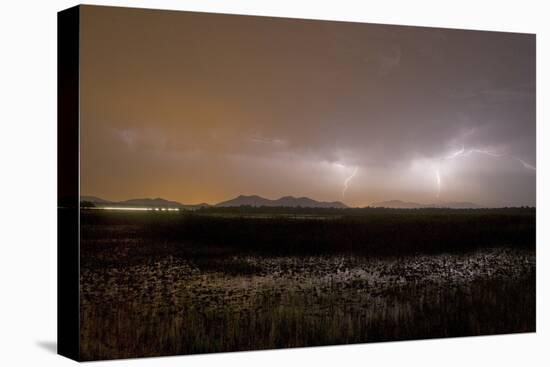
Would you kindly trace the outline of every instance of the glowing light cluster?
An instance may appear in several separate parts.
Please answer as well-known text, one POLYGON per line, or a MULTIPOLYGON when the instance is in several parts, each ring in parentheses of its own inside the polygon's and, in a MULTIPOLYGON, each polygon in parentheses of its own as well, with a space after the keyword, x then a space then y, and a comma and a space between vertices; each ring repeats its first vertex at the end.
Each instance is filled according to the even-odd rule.
POLYGON ((149 207, 97 207, 92 209, 112 210, 131 211, 167 211, 171 212, 181 210, 178 208, 169 208, 161 207, 163 208, 155 207, 157 208, 149 207))

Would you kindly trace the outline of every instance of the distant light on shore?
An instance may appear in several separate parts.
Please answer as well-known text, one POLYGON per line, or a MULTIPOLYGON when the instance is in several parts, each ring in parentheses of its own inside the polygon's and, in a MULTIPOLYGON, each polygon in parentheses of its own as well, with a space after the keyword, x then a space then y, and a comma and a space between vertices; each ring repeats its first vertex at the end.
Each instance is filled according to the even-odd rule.
POLYGON ((177 208, 166 208, 140 207, 93 207, 88 209, 114 210, 125 211, 178 211, 181 209, 177 208))

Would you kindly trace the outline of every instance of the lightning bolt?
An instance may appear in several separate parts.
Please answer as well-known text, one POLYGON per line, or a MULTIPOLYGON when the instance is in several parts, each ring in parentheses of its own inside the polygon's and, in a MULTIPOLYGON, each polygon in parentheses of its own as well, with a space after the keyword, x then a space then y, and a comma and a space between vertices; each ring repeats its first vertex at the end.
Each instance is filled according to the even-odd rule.
POLYGON ((354 171, 353 172, 350 176, 345 179, 342 194, 342 198, 344 198, 349 185, 349 183, 354 177, 357 173, 358 171, 358 167, 355 167, 354 171))
POLYGON ((465 150, 464 145, 463 145, 461 150, 460 150, 456 152, 452 153, 446 157, 444 158, 449 159, 453 159, 459 156, 464 154, 465 152, 465 150))
POLYGON ((524 167, 524 168, 536 171, 536 167, 527 163, 523 160, 519 158, 513 157, 511 157, 521 163, 524 167))
POLYGON ((437 198, 439 199, 441 192, 441 178, 439 169, 437 169, 436 174, 437 192, 437 198))
POLYGON ((447 156, 445 159, 454 159, 463 156, 468 156, 472 154, 481 154, 493 157, 506 157, 521 163, 524 168, 536 171, 536 167, 526 162, 520 158, 513 156, 508 156, 504 154, 500 154, 489 150, 481 149, 473 149, 465 150, 463 145, 462 149, 447 156))
MULTIPOLYGON (((442 159, 448 160, 452 160, 460 157, 464 157, 468 156, 472 154, 480 154, 498 158, 499 157, 504 157, 518 162, 525 168, 531 170, 536 171, 536 167, 530 164, 518 157, 501 154, 489 150, 483 149, 470 149, 466 150, 463 144, 461 149, 448 155, 442 159)), ((436 171, 437 197, 439 198, 441 191, 441 178, 439 168, 436 171)))

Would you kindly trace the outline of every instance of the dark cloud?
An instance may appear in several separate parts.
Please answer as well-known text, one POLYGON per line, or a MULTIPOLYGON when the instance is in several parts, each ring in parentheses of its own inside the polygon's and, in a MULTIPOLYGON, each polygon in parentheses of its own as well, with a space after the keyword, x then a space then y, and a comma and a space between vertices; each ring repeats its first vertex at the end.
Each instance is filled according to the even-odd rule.
POLYGON ((358 170, 344 200, 353 205, 367 205, 373 201, 393 199, 435 201, 434 176, 437 169, 441 170, 441 200, 468 200, 490 205, 535 205, 535 174, 519 161, 535 166, 535 43, 534 35, 236 16, 84 6, 81 24, 81 71, 82 191, 115 199, 147 195, 185 201, 217 201, 239 194, 255 193, 268 196, 305 195, 324 200, 341 200, 342 184, 356 166, 358 170), (496 151, 500 157, 459 157, 451 164, 442 158, 461 148, 496 151))

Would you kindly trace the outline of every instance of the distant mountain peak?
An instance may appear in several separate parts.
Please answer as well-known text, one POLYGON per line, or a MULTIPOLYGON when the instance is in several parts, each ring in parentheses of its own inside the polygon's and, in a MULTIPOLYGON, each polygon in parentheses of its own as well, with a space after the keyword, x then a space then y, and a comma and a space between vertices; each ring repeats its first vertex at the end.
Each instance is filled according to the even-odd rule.
POLYGON ((80 197, 80 201, 86 201, 91 202, 95 204, 102 203, 100 204, 105 204, 112 203, 112 201, 100 198, 96 196, 88 195, 84 195, 80 197))
POLYGON ((174 206, 178 207, 184 205, 180 203, 175 201, 171 201, 161 198, 140 198, 136 199, 133 199, 125 200, 118 203, 125 204, 137 205, 154 206, 174 206))
POLYGON ((400 200, 388 200, 390 201, 377 202, 370 205, 373 207, 377 207, 406 209, 427 208, 439 208, 462 209, 470 209, 481 208, 482 206, 469 202, 440 202, 429 204, 424 204, 413 202, 407 202, 400 200))
POLYGON ((211 205, 206 203, 194 204, 183 204, 179 202, 167 200, 159 197, 153 198, 139 198, 131 199, 120 201, 113 201, 105 200, 96 196, 85 195, 80 197, 80 201, 88 201, 93 203, 98 206, 107 206, 122 207, 126 206, 137 207, 170 207, 175 208, 196 209, 202 207, 208 207, 211 205))
POLYGON ((256 195, 240 195, 235 198, 218 203, 216 206, 221 207, 248 206, 259 207, 263 206, 272 207, 300 207, 323 208, 347 208, 347 206, 339 201, 329 202, 317 201, 307 197, 302 197, 298 198, 291 196, 284 196, 276 200, 269 199, 256 195))

